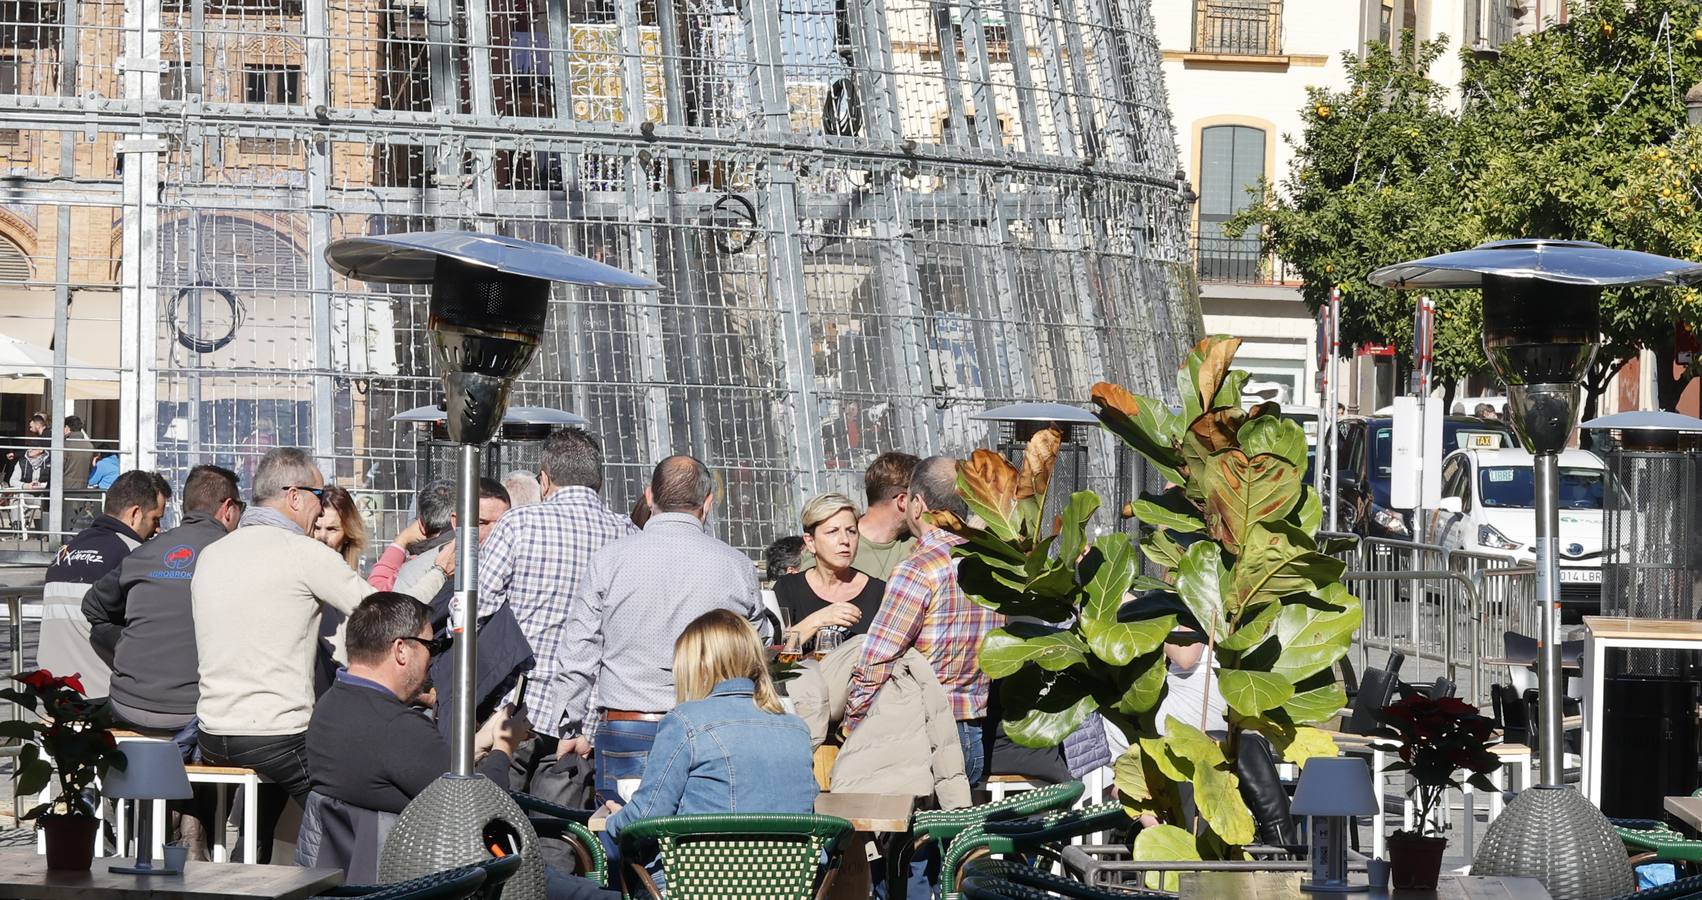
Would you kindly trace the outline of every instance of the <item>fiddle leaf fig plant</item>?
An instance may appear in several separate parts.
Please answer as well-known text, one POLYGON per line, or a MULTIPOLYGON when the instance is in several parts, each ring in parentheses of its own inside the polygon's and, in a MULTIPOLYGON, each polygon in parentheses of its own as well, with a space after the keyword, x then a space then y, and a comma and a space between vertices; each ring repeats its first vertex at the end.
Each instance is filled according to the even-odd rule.
POLYGON ((1094 492, 1075 492, 1053 522, 1042 518, 1060 435, 1046 430, 1029 443, 1020 469, 991 451, 978 450, 959 469, 958 488, 973 515, 970 522, 934 512, 936 524, 966 539, 958 549, 960 584, 970 598, 1007 616, 1008 624, 987 634, 980 647, 980 666, 1000 683, 1004 724, 1012 739, 1027 746, 1055 746, 1097 711, 1125 734, 1131 747, 1113 768, 1122 801, 1132 816, 1152 815, 1160 824, 1142 829, 1133 846, 1137 860, 1232 859, 1256 836, 1254 819, 1239 790, 1236 761, 1243 734, 1257 732, 1291 763, 1337 752, 1330 736, 1315 726, 1334 716, 1347 700, 1332 671, 1362 620, 1360 602, 1339 583, 1345 566, 1319 548, 1320 499, 1304 480, 1306 436, 1271 403, 1240 407, 1247 374, 1230 368, 1239 340, 1219 337, 1200 342, 1177 375, 1181 411, 1113 384, 1096 384, 1091 396, 1103 425, 1153 464, 1170 483, 1162 492, 1144 495, 1125 510, 1148 527, 1139 545, 1123 532, 1088 538, 1088 521, 1101 503, 1094 492), (1227 733, 1207 734, 1207 721, 1157 720, 1166 689, 1166 647, 1204 642, 1205 691, 1221 695, 1227 708, 1227 733), (1198 817, 1184 822, 1177 787, 1191 783, 1198 817), (1164 573, 1160 579, 1144 574, 1147 562, 1164 573))

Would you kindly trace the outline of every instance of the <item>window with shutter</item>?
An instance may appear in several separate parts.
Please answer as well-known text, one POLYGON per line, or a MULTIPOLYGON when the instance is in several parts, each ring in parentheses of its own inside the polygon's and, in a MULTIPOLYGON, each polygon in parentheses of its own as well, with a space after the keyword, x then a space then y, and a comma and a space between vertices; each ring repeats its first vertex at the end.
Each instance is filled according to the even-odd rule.
POLYGON ((33 273, 33 267, 31 261, 19 245, 7 238, 0 237, 0 283, 22 283, 30 281, 33 273))
POLYGON ((1260 265, 1259 238, 1257 234, 1246 234, 1237 238, 1229 238, 1222 232, 1222 223, 1252 202, 1247 190, 1255 186, 1265 173, 1266 132, 1260 128, 1238 125, 1205 127, 1201 134, 1201 166, 1198 204, 1199 222, 1197 260, 1201 277, 1208 280, 1249 281, 1258 278, 1260 265))

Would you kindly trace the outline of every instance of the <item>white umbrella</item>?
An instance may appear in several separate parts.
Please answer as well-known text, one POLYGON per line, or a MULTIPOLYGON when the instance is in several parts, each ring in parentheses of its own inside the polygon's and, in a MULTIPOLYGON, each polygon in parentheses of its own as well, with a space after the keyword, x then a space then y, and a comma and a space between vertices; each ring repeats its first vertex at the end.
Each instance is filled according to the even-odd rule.
MULTIPOLYGON (((55 378, 54 352, 50 349, 0 333, 0 393, 40 395, 45 392, 45 383, 55 378)), ((68 357, 64 369, 68 378, 67 393, 73 399, 113 399, 117 397, 117 373, 111 370, 102 370, 68 357)))

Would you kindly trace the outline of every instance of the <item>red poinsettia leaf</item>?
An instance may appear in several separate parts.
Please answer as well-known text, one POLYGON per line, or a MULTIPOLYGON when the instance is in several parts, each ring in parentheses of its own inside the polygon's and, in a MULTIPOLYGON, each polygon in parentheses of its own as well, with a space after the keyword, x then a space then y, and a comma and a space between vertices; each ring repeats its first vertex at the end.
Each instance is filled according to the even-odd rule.
POLYGON ((80 673, 75 673, 70 676, 57 680, 59 684, 74 690, 80 695, 86 695, 86 691, 80 680, 80 673))

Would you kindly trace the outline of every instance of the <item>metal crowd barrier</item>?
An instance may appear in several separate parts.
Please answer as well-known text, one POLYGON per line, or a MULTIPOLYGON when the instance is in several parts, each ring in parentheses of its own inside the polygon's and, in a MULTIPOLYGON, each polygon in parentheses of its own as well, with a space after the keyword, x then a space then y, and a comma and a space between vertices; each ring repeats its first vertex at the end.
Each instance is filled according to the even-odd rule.
MULTIPOLYGON (((1491 680, 1485 676, 1482 659, 1501 656, 1506 630, 1534 636, 1538 619, 1534 567, 1518 564, 1512 557, 1407 541, 1359 537, 1352 546, 1335 554, 1349 567, 1343 582, 1362 602, 1365 617, 1353 647, 1360 671, 1385 664, 1390 654, 1399 650, 1407 658, 1400 676, 1410 683, 1428 683, 1443 676, 1458 684, 1460 696, 1487 708, 1491 680)), ((1325 534, 1333 539, 1353 536, 1325 534)))

